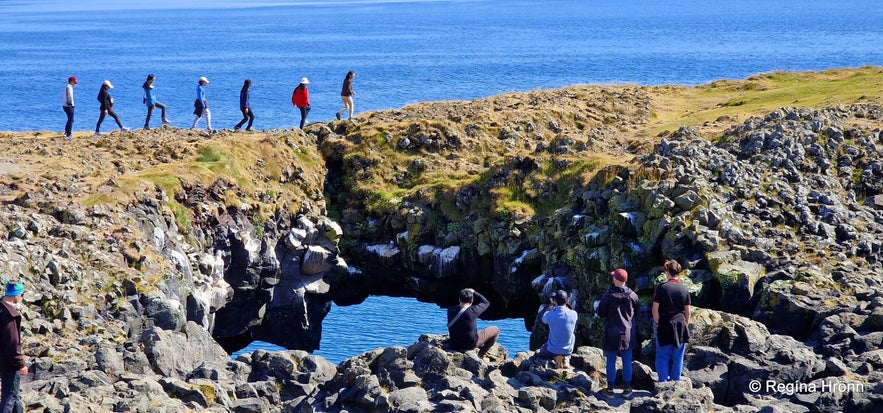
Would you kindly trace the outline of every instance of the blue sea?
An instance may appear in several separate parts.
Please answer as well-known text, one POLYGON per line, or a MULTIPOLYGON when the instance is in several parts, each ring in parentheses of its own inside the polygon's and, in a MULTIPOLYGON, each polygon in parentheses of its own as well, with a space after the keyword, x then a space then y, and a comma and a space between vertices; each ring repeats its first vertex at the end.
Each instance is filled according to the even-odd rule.
POLYGON ((309 122, 328 122, 342 106, 339 95, 343 77, 349 69, 355 71, 356 113, 400 107, 422 101, 478 98, 502 93, 591 83, 670 84, 695 85, 723 78, 737 78, 777 70, 813 70, 883 64, 883 2, 876 0, 735 0, 731 1, 659 0, 459 0, 439 1, 363 0, 291 1, 284 0, 180 2, 176 0, 85 1, 53 0, 0 0, 0 131, 62 130, 65 120, 60 101, 67 77, 77 76, 75 130, 91 131, 98 116, 97 92, 103 79, 112 81, 117 113, 128 127, 141 127, 145 114, 141 85, 149 72, 155 74, 158 99, 168 105, 174 126, 190 127, 198 77, 209 77, 207 95, 215 128, 231 128, 240 118, 237 94, 245 78, 253 80, 252 97, 257 129, 292 128, 300 120, 289 99, 300 78, 309 77, 312 108, 309 122))
MULTIPOLYGON (((253 80, 252 97, 256 129, 292 128, 300 121, 289 96, 301 77, 310 78, 311 122, 328 122, 342 106, 339 96, 343 76, 350 70, 355 71, 356 113, 397 108, 423 101, 472 99, 503 93, 585 84, 692 85, 780 70, 801 71, 883 64, 883 2, 876 0, 736 0, 730 1, 658 0, 451 0, 447 1, 361 0, 293 1, 284 0, 180 2, 176 0, 128 1, 0 0, 0 131, 51 131, 60 135, 65 119, 60 103, 67 77, 77 76, 75 131, 92 131, 98 116, 97 90, 104 79, 114 83, 115 109, 126 126, 141 127, 145 114, 141 85, 149 72, 155 74, 158 100, 168 105, 173 126, 189 128, 197 80, 201 75, 210 78, 207 94, 215 128, 231 128, 240 118, 238 92, 245 78, 253 80)), ((443 309, 406 298, 372 297, 356 307, 334 307, 326 320, 319 354, 334 362, 376 347, 411 344, 423 333, 444 333, 443 309), (390 323, 389 313, 400 309, 402 323, 390 323)), ((512 352, 527 350, 528 336, 521 320, 500 320, 503 344, 512 352)), ((106 121, 103 130, 110 130, 113 121, 106 121)))

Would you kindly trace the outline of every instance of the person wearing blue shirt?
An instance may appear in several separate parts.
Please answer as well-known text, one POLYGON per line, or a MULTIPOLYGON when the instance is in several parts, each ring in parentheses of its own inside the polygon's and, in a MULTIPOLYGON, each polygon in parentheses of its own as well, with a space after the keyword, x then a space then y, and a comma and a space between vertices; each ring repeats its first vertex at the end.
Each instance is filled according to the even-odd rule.
POLYGON ((240 92, 240 109, 243 115, 243 119, 235 125, 234 130, 238 131, 248 120, 248 124, 246 128, 247 131, 252 131, 252 125, 254 121, 254 116, 250 102, 250 92, 249 90, 252 85, 252 81, 246 78, 240 92))
POLYGON ((539 356, 544 358, 555 359, 559 368, 567 366, 566 360, 574 350, 575 340, 574 332, 577 320, 577 313, 568 306, 568 293, 563 290, 558 290, 550 296, 548 304, 540 308, 538 319, 549 326, 549 336, 547 342, 539 349, 539 356))
POLYGON ((211 120, 211 113, 207 103, 205 91, 205 85, 209 84, 209 80, 205 77, 200 77, 197 89, 197 98, 194 104, 194 114, 196 116, 191 126, 191 130, 195 129, 198 123, 203 116, 204 115, 206 119, 207 130, 212 133, 211 120))
POLYGON ((145 131, 150 129, 149 124, 155 106, 161 109, 162 124, 167 125, 171 123, 166 116, 166 106, 163 104, 157 101, 156 94, 154 89, 155 75, 153 74, 148 74, 146 80, 142 86, 144 93, 143 101, 147 107, 147 114, 144 126, 145 131))

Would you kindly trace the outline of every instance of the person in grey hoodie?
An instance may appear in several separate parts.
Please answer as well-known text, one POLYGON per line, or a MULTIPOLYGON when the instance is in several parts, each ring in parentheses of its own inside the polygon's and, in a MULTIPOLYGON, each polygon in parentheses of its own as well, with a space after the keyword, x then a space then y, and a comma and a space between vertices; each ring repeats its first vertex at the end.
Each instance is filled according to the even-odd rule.
POLYGON ((605 318, 604 333, 602 345, 606 360, 607 387, 600 392, 607 397, 615 396, 614 385, 616 378, 616 358, 621 356, 622 362, 623 398, 632 395, 631 383, 632 377, 632 353, 637 344, 637 336, 636 327, 633 319, 638 310, 638 298, 635 292, 631 290, 625 285, 628 278, 628 274, 625 269, 619 268, 611 272, 614 285, 602 297, 598 305, 597 314, 605 318))
POLYGON ((67 121, 65 125, 65 137, 68 139, 72 139, 72 127, 74 119, 74 87, 78 82, 76 77, 70 76, 63 95, 63 109, 67 117, 67 121))

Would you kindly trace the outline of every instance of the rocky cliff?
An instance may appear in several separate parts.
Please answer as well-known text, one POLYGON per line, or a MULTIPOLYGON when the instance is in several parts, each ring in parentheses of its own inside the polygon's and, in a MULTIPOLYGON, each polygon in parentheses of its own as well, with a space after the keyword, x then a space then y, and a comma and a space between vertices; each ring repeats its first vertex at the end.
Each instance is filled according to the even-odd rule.
MULTIPOLYGON (((582 87, 504 95, 476 101, 428 103, 295 130, 205 135, 169 128, 68 141, 47 133, 5 134, 0 139, 0 215, 7 241, 0 244, 0 262, 7 276, 25 281, 24 350, 34 365, 22 388, 27 406, 34 411, 580 411, 609 408, 638 411, 767 410, 771 399, 785 411, 873 411, 882 407, 879 349, 883 339, 883 168, 879 68, 802 75, 849 104, 832 106, 755 108, 746 103, 778 89, 779 102, 794 102, 779 74, 694 88, 582 87), (353 304, 372 294, 406 295, 446 305, 464 285, 478 288, 494 302, 489 317, 525 317, 529 324, 541 296, 552 289, 569 289, 580 316, 575 371, 556 371, 525 352, 510 359, 501 347, 491 362, 444 350, 443 337, 425 337, 408 348, 387 348, 357 356, 337 366, 303 352, 252 354, 231 362, 227 353, 258 339, 301 350, 316 350, 330 303, 353 304), (681 260, 698 310, 688 357, 687 385, 670 388, 653 384, 649 316, 640 317, 645 346, 637 361, 636 396, 630 400, 607 400, 593 394, 606 380, 596 338, 601 325, 590 305, 608 286, 610 269, 624 266, 646 306, 663 258, 681 260), (861 97, 839 89, 839 81, 865 79, 861 97), (752 380, 792 387, 751 389, 752 380)), ((545 335, 537 325, 531 342, 536 346, 545 335)))

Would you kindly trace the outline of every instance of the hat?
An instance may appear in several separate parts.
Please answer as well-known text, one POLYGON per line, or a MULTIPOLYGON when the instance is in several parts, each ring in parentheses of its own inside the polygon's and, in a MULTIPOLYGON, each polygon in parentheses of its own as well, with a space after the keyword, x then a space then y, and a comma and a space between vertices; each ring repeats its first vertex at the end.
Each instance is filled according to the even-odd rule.
POLYGON ((561 304, 565 303, 568 299, 568 295, 566 291, 562 290, 559 290, 553 293, 552 293, 551 297, 556 303, 561 304))
POLYGON ((621 268, 618 268, 610 273, 611 276, 617 281, 622 282, 626 282, 628 279, 628 274, 626 270, 621 268))
POLYGON ((209 84, 210 83, 208 79, 206 79, 208 78, 203 76, 199 78, 199 82, 203 82, 207 84, 209 84))
POLYGON ((300 81, 300 84, 309 84, 309 82, 308 78, 304 77, 302 77, 300 81))
POLYGON ((14 297, 18 296, 22 294, 24 290, 24 286, 22 282, 18 282, 8 281, 6 287, 5 296, 14 297))
POLYGON ((114 88, 110 81, 108 80, 104 80, 103 85, 109 86, 107 87, 111 89, 113 89, 114 88))
POLYGON ((77 78, 73 76, 72 76, 68 78, 68 82, 70 83, 72 82, 74 84, 78 84, 77 78))

